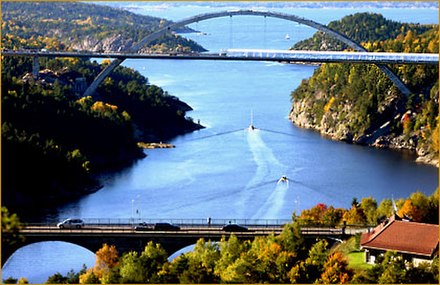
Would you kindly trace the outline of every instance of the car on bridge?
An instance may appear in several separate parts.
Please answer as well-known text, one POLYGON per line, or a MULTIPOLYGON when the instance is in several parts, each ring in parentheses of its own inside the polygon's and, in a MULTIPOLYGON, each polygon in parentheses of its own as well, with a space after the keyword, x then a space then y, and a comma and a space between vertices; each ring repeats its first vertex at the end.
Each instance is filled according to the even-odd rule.
POLYGON ((248 231, 248 228, 237 224, 228 224, 222 227, 223 232, 224 231, 229 232, 243 232, 248 231))
POLYGON ((176 231, 180 230, 180 228, 179 226, 168 223, 156 223, 154 226, 154 230, 159 231, 176 231))
POLYGON ((61 229, 68 228, 74 228, 79 229, 83 227, 85 225, 83 220, 79 219, 73 219, 69 218, 57 224, 57 227, 61 229))
POLYGON ((134 229, 136 231, 152 231, 154 229, 154 225, 152 224, 148 224, 144 222, 143 222, 141 223, 140 223, 132 229, 134 229))

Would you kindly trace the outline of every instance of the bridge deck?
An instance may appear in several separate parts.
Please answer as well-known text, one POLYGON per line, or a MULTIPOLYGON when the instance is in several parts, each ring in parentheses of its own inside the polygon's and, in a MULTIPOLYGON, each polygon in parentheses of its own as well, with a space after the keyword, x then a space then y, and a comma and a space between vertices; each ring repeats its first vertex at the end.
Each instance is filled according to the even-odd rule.
MULTIPOLYGON (((118 224, 110 225, 97 225, 89 224, 79 229, 61 229, 56 226, 38 225, 30 225, 23 228, 20 232, 26 236, 64 235, 77 234, 104 234, 102 235, 126 234, 161 235, 165 233, 175 235, 188 235, 195 234, 199 235, 210 234, 215 234, 219 235, 232 234, 223 230, 222 229, 223 225, 209 225, 205 224, 191 225, 184 225, 180 226, 180 230, 155 230, 151 227, 140 231, 135 229, 135 227, 131 225, 122 225, 118 224)), ((367 231, 368 229, 364 227, 347 227, 343 229, 342 227, 325 227, 312 226, 308 227, 302 227, 301 230, 303 235, 340 235, 344 233, 348 235, 354 235, 354 234, 367 231)), ((250 226, 247 226, 248 231, 236 231, 231 233, 238 234, 246 233, 246 235, 267 235, 272 233, 276 234, 280 234, 283 228, 283 225, 254 225, 250 226)))
POLYGON ((223 50, 218 53, 134 53, 106 52, 77 52, 55 51, 15 50, 5 50, 0 53, 4 56, 64 57, 102 58, 117 59, 156 59, 161 60, 165 59, 182 60, 216 60, 239 61, 277 61, 314 63, 333 62, 339 62, 393 64, 439 64, 439 54, 413 53, 398 53, 376 52, 347 52, 327 51, 279 50, 231 49, 223 50))

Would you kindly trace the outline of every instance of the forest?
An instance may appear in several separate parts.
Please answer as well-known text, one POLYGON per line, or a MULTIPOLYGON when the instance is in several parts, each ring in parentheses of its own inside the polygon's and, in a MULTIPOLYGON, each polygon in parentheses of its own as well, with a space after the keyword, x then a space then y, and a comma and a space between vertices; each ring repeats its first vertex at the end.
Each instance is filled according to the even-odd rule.
MULTIPOLYGON (((327 63, 320 66, 309 79, 304 79, 298 88, 291 95, 293 103, 290 118, 297 125, 318 130, 325 135, 352 143, 369 144, 379 147, 402 148, 415 152, 421 157, 426 157, 438 163, 438 103, 438 66, 416 65, 394 65, 390 66, 412 92, 408 97, 404 96, 380 70, 376 65, 327 63), (385 124, 388 124, 388 131, 368 143, 367 138, 385 124)), ((345 17, 339 21, 331 22, 329 26, 361 43, 369 51, 438 53, 438 26, 409 24, 404 24, 386 20, 379 14, 363 13, 345 17), (363 23, 357 26, 352 23, 363 23)), ((319 32, 311 38, 295 45, 294 49, 334 49, 346 48, 319 32)))
POLYGON ((149 84, 147 79, 134 70, 119 66, 99 89, 96 97, 78 97, 74 89, 77 77, 90 82, 108 63, 99 64, 87 60, 73 59, 41 59, 42 63, 47 69, 41 73, 39 79, 34 79, 24 71, 29 69, 29 60, 6 58, 2 63, 2 164, 3 176, 2 183, 3 205, 24 208, 27 204, 37 201, 44 203, 51 201, 56 203, 99 189, 99 184, 95 177, 100 171, 123 167, 144 156, 143 151, 137 147, 137 142, 166 140, 173 136, 197 129, 201 127, 186 117, 186 112, 191 108, 159 87, 149 84), (24 174, 27 178, 22 180, 24 174))
MULTIPOLYGON (((135 14, 127 11, 106 6, 87 3, 75 2, 4 2, 2 6, 2 43, 4 48, 15 49, 25 48, 30 49, 64 50, 121 51, 127 49, 147 35, 170 22, 164 19, 135 14)), ((177 35, 167 35, 160 39, 155 41, 142 50, 149 51, 166 52, 171 50, 194 51, 205 51, 205 49, 193 41, 189 40, 177 35)), ((182 32, 191 30, 183 27, 182 32)))
MULTIPOLYGON (((152 85, 139 72, 120 66, 101 85, 93 97, 81 97, 83 91, 109 62, 105 60, 98 64, 87 59, 69 58, 60 59, 39 58, 41 69, 37 79, 31 75, 32 59, 23 57, 3 57, 2 63, 2 203, 17 213, 36 203, 43 205, 53 203, 58 204, 97 190, 101 187, 97 176, 103 171, 112 171, 129 165, 146 154, 138 147, 138 142, 156 142, 169 139, 174 136, 201 128, 185 115, 192 108, 157 86, 152 85)), ((8 2, 2 4, 2 48, 13 49, 80 50, 90 48, 108 50, 123 50, 167 22, 162 19, 138 15, 123 10, 97 5, 81 3, 44 2, 36 3, 25 2, 17 3, 8 2)), ((177 35, 170 34, 153 42, 148 48, 164 52, 169 50, 200 51, 202 47, 177 35)))

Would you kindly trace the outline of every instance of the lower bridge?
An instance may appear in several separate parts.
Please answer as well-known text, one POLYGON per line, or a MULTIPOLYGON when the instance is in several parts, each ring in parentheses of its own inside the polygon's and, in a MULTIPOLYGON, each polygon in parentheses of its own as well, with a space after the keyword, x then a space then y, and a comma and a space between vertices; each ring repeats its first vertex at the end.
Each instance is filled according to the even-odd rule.
MULTIPOLYGON (((278 224, 252 225, 247 225, 246 228, 239 229, 235 229, 231 231, 223 229, 223 225, 209 224, 200 224, 182 225, 176 230, 162 230, 151 227, 140 228, 129 224, 115 224, 99 225, 87 224, 83 228, 61 229, 54 225, 27 225, 19 233, 25 238, 11 246, 2 247, 2 266, 12 254, 18 249, 22 247, 33 243, 49 241, 59 241, 66 242, 78 245, 88 249, 93 252, 98 251, 104 243, 115 246, 121 255, 126 252, 133 251, 142 252, 149 241, 160 243, 167 252, 170 255, 187 246, 195 244, 198 240, 202 238, 207 241, 220 241, 223 237, 227 238, 233 233, 239 240, 252 240, 258 236, 266 236, 272 234, 277 235, 281 233, 283 226, 278 224)), ((336 227, 302 227, 301 231, 306 238, 315 238, 319 237, 339 240, 343 237, 366 231, 366 228, 336 227)))

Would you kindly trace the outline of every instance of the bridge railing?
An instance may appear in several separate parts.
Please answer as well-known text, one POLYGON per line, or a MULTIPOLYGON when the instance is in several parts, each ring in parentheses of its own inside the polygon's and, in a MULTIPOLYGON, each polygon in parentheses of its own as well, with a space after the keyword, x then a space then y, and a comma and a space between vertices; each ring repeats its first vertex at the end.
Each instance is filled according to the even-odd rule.
MULTIPOLYGON (((153 226, 158 223, 169 223, 179 226, 183 229, 188 228, 205 230, 210 228, 213 229, 217 228, 220 229, 225 225, 230 224, 238 224, 250 228, 266 229, 270 230, 277 229, 281 229, 284 225, 292 222, 291 220, 285 219, 224 219, 203 218, 191 219, 148 219, 136 217, 137 218, 86 218, 82 219, 85 225, 83 229, 97 230, 101 229, 118 231, 125 230, 133 230, 135 226, 142 224, 145 225, 153 226)), ((306 223, 300 225, 301 229, 306 232, 318 232, 323 230, 334 231, 343 231, 347 234, 351 235, 365 231, 374 227, 373 225, 349 225, 345 224, 335 225, 323 225, 306 223)), ((50 230, 57 230, 58 228, 56 222, 47 222, 43 223, 40 222, 36 223, 22 223, 27 228, 38 227, 50 230)))
MULTIPOLYGON (((263 227, 282 226, 293 221, 286 219, 247 219, 225 218, 217 219, 219 218, 205 218, 183 219, 153 219, 134 217, 136 218, 82 218, 85 225, 104 226, 129 226, 138 225, 142 223, 148 224, 165 223, 169 223, 181 226, 190 226, 194 227, 199 226, 213 225, 221 226, 229 224, 237 224, 245 226, 254 226, 263 227)), ((59 221, 39 222, 34 222, 22 223, 26 226, 53 226, 66 219, 60 219, 59 221)))

